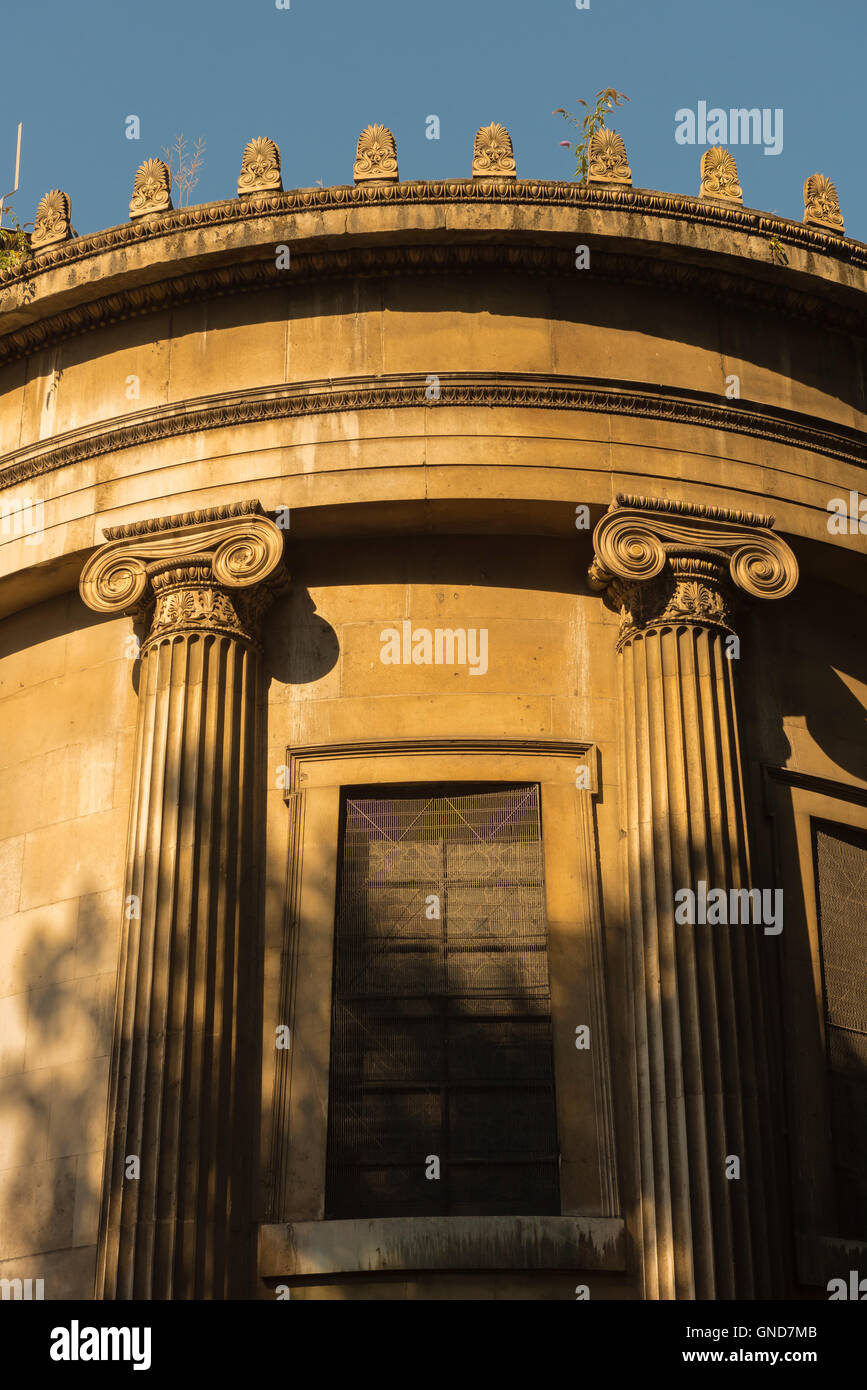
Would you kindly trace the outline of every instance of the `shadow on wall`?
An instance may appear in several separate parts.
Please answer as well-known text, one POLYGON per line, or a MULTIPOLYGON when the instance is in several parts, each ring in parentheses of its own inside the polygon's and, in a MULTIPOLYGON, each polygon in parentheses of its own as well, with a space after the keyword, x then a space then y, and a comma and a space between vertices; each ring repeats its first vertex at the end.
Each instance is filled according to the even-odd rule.
MULTIPOLYGON (((825 326, 819 335, 811 322, 763 316, 748 299, 742 304, 734 294, 704 289, 699 277, 696 290, 662 284, 622 282, 614 258, 602 253, 611 266, 608 274, 586 279, 566 269, 543 278, 512 270, 507 274, 479 267, 473 275, 444 272, 426 277, 398 276, 365 280, 335 285, 326 297, 317 287, 299 287, 281 313, 290 319, 290 332, 319 315, 402 314, 476 325, 487 317, 508 321, 517 317, 541 323, 575 325, 576 336, 587 328, 622 337, 640 352, 642 342, 673 344, 675 359, 682 344, 715 357, 722 353, 745 364, 740 386, 744 400, 762 399, 762 389, 752 368, 775 373, 862 411, 867 409, 864 375, 857 369, 858 355, 846 333, 825 326), (841 379, 840 363, 847 360, 854 364, 845 379, 841 379), (708 312, 709 297, 716 301, 708 312)), ((718 390, 724 391, 724 375, 720 373, 718 390)))
POLYGON ((16 990, 0 998, 4 1051, 0 1092, 0 1278, 44 1279, 44 1299, 92 1298, 103 1162, 107 1087, 116 981, 117 905, 116 894, 88 894, 86 883, 80 897, 9 918, 4 924, 2 988, 16 990))
POLYGON ((850 610, 857 596, 831 586, 823 586, 817 593, 806 590, 785 601, 790 606, 785 623, 762 623, 761 641, 770 636, 776 649, 776 659, 771 664, 777 686, 775 705, 789 722, 788 740, 780 728, 778 756, 770 758, 784 766, 793 752, 801 770, 832 776, 834 771, 805 766, 802 749, 790 747, 795 721, 802 720, 809 736, 832 762, 849 776, 867 780, 867 709, 856 688, 867 689, 867 645, 857 637, 857 621, 853 624, 850 610))
POLYGON ((321 679, 336 666, 339 656, 339 642, 335 630, 318 614, 308 589, 302 584, 293 583, 289 593, 275 602, 264 621, 265 661, 267 676, 286 684, 309 684, 321 679))
MULTIPOLYGON (((266 677, 288 685, 309 685, 326 676, 337 664, 340 654, 339 638, 333 627, 318 614, 310 592, 334 587, 350 591, 376 587, 405 589, 388 617, 394 623, 414 613, 413 586, 431 592, 447 626, 458 621, 448 616, 455 589, 535 590, 560 594, 589 593, 585 574, 593 556, 587 531, 575 531, 575 541, 546 536, 542 548, 531 538, 507 535, 425 535, 345 538, 334 544, 303 542, 293 544, 288 563, 292 578, 289 594, 272 604, 264 623, 266 677)), ((472 614, 473 597, 468 595, 465 612, 472 614)), ((425 607, 425 619, 437 616, 425 607)), ((480 611, 485 614, 491 611, 485 604, 480 611)))
MULTIPOLYGON (((328 1121, 328 1075, 323 1076, 318 1055, 331 1028, 331 999, 328 991, 309 989, 311 967, 300 954, 299 923, 288 909, 282 927, 282 965, 278 1011, 266 1030, 266 1045, 274 1046, 277 1025, 290 1025, 290 1047, 280 1050, 270 1090, 263 1098, 265 1108, 270 1110, 269 1148, 263 1155, 261 1202, 262 1220, 268 1223, 322 1218, 321 1193, 317 1192, 318 1209, 304 1203, 312 1181, 308 1170, 316 1170, 317 1135, 323 1133, 328 1121), (306 1191, 299 1196, 298 1174, 306 1191)), ((257 1280, 257 1297, 262 1300, 296 1298, 296 1287, 282 1279, 257 1280)), ((335 902, 318 882, 311 886, 314 916, 333 914, 335 902)))

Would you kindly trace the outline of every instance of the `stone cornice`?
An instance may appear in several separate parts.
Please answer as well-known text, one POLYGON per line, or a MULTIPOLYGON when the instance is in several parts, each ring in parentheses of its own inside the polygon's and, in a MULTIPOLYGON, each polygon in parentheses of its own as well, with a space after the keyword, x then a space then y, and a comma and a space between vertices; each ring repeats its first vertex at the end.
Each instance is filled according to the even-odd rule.
MULTIPOLYGON (((457 228, 446 242, 375 246, 293 253, 289 271, 277 266, 273 257, 205 267, 189 274, 135 282, 106 294, 93 284, 93 297, 53 314, 34 318, 0 336, 0 365, 56 343, 124 320, 217 296, 273 289, 318 278, 353 279, 385 275, 478 274, 479 270, 530 275, 574 275, 573 231, 568 247, 541 245, 537 233, 533 245, 510 242, 459 243, 457 228)), ((824 282, 818 282, 815 293, 802 288, 804 277, 762 279, 752 273, 752 263, 740 273, 705 264, 697 264, 682 254, 676 259, 663 259, 635 245, 617 253, 594 244, 593 249, 593 277, 611 279, 621 285, 652 285, 665 291, 738 300, 763 313, 775 313, 855 334, 864 335, 864 304, 846 304, 824 291, 824 282)))
POLYGON ((0 336, 0 364, 113 322, 222 294, 280 288, 310 279, 495 271, 574 276, 574 236, 586 238, 593 249, 592 277, 746 302, 755 309, 780 313, 863 335, 867 246, 819 228, 685 197, 564 183, 478 181, 302 190, 178 209, 49 247, 17 270, 0 275, 0 307, 9 330, 0 336), (786 268, 760 256, 771 235, 784 240, 794 256, 786 268), (276 264, 275 246, 287 237, 293 245, 289 267, 276 264), (393 204, 418 210, 392 226, 385 212, 393 204), (343 215, 327 215, 358 205, 350 226, 343 215), (455 204, 446 226, 439 205, 455 204), (540 225, 534 207, 544 211, 550 225, 540 225), (587 214, 575 226, 570 209, 587 214), (284 217, 306 213, 297 226, 284 217), (238 236, 220 232, 238 223, 238 236), (476 224, 486 203, 485 228, 476 224), (370 228, 361 213, 370 205, 370 228), (168 245, 150 245, 162 237, 168 245))
POLYGON ((387 205, 507 203, 630 211, 782 238, 789 244, 837 257, 867 269, 867 244, 813 226, 757 210, 716 205, 693 196, 630 187, 610 188, 572 182, 518 179, 487 180, 458 179, 305 188, 206 203, 178 209, 140 221, 125 223, 43 249, 29 264, 29 271, 14 270, 0 273, 0 285, 12 285, 46 269, 69 265, 105 251, 124 249, 176 231, 229 226, 259 217, 387 205))
POLYGON ((69 432, 48 444, 42 442, 8 454, 0 467, 0 490, 62 468, 79 464, 97 457, 201 431, 332 412, 423 407, 440 410, 450 406, 570 410, 639 417, 748 435, 803 449, 857 465, 867 465, 867 439, 861 432, 841 426, 829 430, 823 422, 776 408, 690 390, 574 377, 527 374, 441 373, 439 401, 432 403, 425 395, 427 376, 405 375, 310 381, 223 394, 137 412, 69 432))

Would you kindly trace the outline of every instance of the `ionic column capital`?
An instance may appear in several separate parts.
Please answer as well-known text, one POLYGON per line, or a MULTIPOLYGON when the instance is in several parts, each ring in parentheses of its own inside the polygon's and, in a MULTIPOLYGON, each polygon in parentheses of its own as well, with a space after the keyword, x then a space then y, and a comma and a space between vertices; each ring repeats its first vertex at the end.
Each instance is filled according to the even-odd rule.
POLYGON ((258 646, 259 619, 287 579, 283 558, 283 534, 256 501, 105 529, 106 542, 87 560, 80 579, 80 593, 85 603, 96 612, 128 614, 148 625, 146 643, 183 633, 204 632, 220 633, 258 646))
POLYGON ((742 512, 619 495, 595 529, 593 540, 595 554, 588 582, 597 590, 609 590, 610 599, 621 611, 620 644, 640 630, 674 624, 711 625, 729 630, 736 589, 758 598, 779 599, 792 592, 798 581, 798 565, 790 546, 772 531, 773 518, 742 512))

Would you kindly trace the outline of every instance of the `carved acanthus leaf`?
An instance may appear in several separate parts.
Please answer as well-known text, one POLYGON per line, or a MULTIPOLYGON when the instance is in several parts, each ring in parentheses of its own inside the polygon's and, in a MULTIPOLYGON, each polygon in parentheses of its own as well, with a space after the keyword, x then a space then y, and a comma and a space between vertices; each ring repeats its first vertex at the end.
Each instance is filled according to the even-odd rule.
POLYGON ((682 552, 672 557, 664 572, 648 581, 612 579, 606 594, 606 604, 620 612, 619 647, 636 635, 654 628, 684 625, 693 626, 713 626, 730 630, 734 594, 726 572, 725 557, 701 556, 682 552))

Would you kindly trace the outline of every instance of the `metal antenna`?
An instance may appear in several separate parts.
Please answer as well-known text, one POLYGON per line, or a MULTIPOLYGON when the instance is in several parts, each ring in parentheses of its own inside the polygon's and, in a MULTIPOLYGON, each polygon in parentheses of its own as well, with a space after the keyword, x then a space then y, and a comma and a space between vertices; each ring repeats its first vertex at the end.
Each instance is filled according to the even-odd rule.
POLYGON ((20 155, 21 149, 22 129, 23 123, 19 122, 17 132, 17 142, 14 185, 13 189, 0 197, 0 228, 3 224, 4 201, 18 191, 19 184, 20 155))

